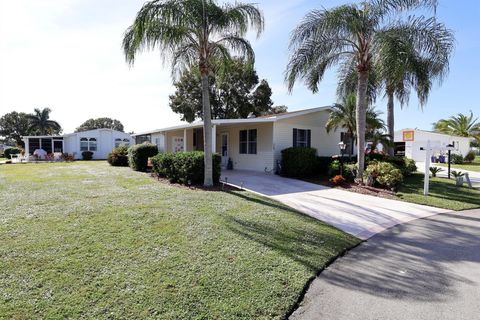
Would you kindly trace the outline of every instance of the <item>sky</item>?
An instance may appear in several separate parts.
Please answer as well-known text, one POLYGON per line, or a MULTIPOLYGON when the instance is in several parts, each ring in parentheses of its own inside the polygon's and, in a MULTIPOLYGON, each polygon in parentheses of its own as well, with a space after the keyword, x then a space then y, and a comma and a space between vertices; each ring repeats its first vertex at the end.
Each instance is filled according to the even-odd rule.
MULTIPOLYGON (((170 110, 168 96, 174 92, 169 65, 163 65, 159 50, 140 54, 133 67, 127 66, 121 47, 122 36, 126 28, 131 25, 136 14, 145 0, 0 0, 0 116, 11 111, 33 112, 34 108, 52 108, 51 118, 60 122, 65 132, 71 132, 88 118, 109 117, 120 120, 128 132, 138 132, 180 124, 180 116, 170 110)), ((396 107, 396 129, 409 128, 431 129, 431 124, 436 120, 471 111, 480 116, 479 90, 480 86, 480 0, 441 0, 436 17, 454 31, 456 39, 456 48, 450 64, 450 76, 440 85, 436 85, 422 111, 413 93, 408 105, 403 108, 396 107)), ((272 99, 276 105, 286 105, 290 111, 329 105, 336 102, 336 70, 329 71, 319 86, 319 92, 313 95, 299 82, 291 94, 287 91, 284 81, 284 72, 288 59, 288 42, 291 31, 307 12, 313 9, 328 8, 352 1, 344 0, 313 1, 309 0, 256 0, 265 17, 265 30, 260 38, 249 37, 256 54, 256 69, 260 78, 267 79, 273 91, 272 99)), ((386 104, 384 100, 378 100, 375 106, 384 112, 386 104)))

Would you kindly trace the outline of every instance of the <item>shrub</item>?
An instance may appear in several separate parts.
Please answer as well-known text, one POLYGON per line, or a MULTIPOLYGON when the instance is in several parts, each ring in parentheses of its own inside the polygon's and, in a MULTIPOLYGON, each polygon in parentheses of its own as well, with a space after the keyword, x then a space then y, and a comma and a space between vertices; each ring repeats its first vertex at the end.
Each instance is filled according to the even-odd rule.
POLYGON ((375 182, 381 186, 386 187, 393 188, 403 181, 403 176, 401 170, 391 163, 387 162, 372 161, 368 165, 365 171, 366 177, 371 176, 375 182))
POLYGON ((91 151, 84 151, 81 153, 82 155, 83 160, 92 160, 93 156, 94 153, 91 151))
POLYGON ((156 145, 149 143, 141 143, 143 144, 132 145, 128 150, 128 161, 129 165, 133 170, 137 171, 146 172, 148 163, 148 158, 156 156, 158 153, 158 148, 156 145))
POLYGON ((343 176, 339 175, 337 175, 330 179, 330 180, 332 183, 333 184, 336 186, 344 184, 346 180, 343 176))
POLYGON ((329 171, 330 164, 333 162, 333 158, 331 157, 317 157, 315 172, 316 173, 327 175, 329 171))
POLYGON ((282 150, 282 174, 289 177, 295 177, 299 178, 314 175, 316 170, 317 164, 316 149, 312 148, 302 147, 293 147, 282 150))
MULTIPOLYGON (((204 179, 204 152, 200 151, 195 151, 191 152, 169 153, 159 154, 152 158, 153 172, 159 176, 167 178, 172 182, 177 182, 185 184, 189 184, 198 185, 203 183, 204 179)), ((218 183, 220 179, 221 169, 221 156, 217 154, 213 154, 213 177, 214 183, 218 183)))
POLYGON ((4 150, 4 157, 8 159, 10 159, 10 156, 13 154, 19 154, 23 152, 23 149, 16 147, 12 147, 4 150))
POLYGON ((430 167, 429 169, 432 174, 432 177, 436 177, 437 175, 437 173, 444 171, 442 168, 438 167, 430 167))
MULTIPOLYGON (((356 164, 348 164, 344 163, 343 165, 343 169, 342 176, 348 181, 353 181, 355 177, 357 169, 357 168, 356 164)), ((329 164, 328 175, 329 177, 333 177, 337 175, 340 175, 340 171, 341 163, 339 160, 334 160, 329 164)))
POLYGON ((474 151, 469 151, 465 157, 464 156, 464 161, 470 163, 474 161, 476 157, 476 155, 474 151))
POLYGON ((404 176, 408 176, 411 175, 417 171, 417 169, 416 162, 412 159, 410 159, 405 157, 403 158, 404 160, 405 166, 403 172, 404 176))
POLYGON ((464 163, 464 159, 462 155, 460 154, 452 154, 451 157, 451 163, 456 164, 462 164, 464 163))
POLYGON ((121 147, 114 148, 111 153, 108 154, 107 160, 110 165, 115 166, 128 166, 128 148, 124 146, 119 146, 121 147))

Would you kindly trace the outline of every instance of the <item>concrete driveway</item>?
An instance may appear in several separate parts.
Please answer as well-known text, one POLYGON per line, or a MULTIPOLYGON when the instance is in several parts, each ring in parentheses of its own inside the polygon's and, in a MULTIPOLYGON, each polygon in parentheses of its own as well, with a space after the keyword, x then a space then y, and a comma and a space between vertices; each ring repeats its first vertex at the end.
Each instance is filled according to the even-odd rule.
POLYGON ((241 186, 245 189, 274 199, 308 215, 323 221, 355 236, 362 239, 366 239, 395 225, 417 219, 439 214, 447 210, 360 194, 327 187, 298 180, 257 172, 234 170, 222 172, 222 180, 237 186, 241 186))
POLYGON ((467 320, 480 318, 480 209, 462 212, 447 213, 397 226, 375 236, 351 251, 344 257, 339 259, 316 278, 309 288, 299 309, 294 312, 290 319, 322 319, 351 320, 355 319, 410 320, 467 320))

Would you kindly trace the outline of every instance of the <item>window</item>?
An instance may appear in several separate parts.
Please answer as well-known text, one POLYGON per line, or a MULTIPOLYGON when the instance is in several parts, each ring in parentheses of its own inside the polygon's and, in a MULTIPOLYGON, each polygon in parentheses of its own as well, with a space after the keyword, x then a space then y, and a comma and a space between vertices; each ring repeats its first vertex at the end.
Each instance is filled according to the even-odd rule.
POLYGON ((351 135, 349 133, 345 132, 341 132, 341 136, 340 140, 346 144, 347 146, 345 150, 346 150, 346 153, 351 154, 355 153, 353 149, 354 147, 351 135))
POLYGON ((96 138, 90 138, 89 141, 89 151, 97 151, 97 142, 96 138))
POLYGON ((242 154, 257 154, 257 129, 251 129, 249 130, 240 130, 239 135, 239 153, 242 154))
POLYGON ((307 129, 300 129, 294 128, 293 131, 293 147, 310 147, 311 145, 311 130, 307 129))
POLYGON ((125 138, 124 140, 123 138, 123 143, 125 147, 128 147, 130 144, 130 140, 125 138))
POLYGON ((86 138, 81 138, 80 141, 80 151, 88 151, 88 139, 86 138))
POLYGON ((122 139, 117 138, 116 140, 115 138, 115 148, 119 147, 119 145, 120 147, 122 143, 122 139))

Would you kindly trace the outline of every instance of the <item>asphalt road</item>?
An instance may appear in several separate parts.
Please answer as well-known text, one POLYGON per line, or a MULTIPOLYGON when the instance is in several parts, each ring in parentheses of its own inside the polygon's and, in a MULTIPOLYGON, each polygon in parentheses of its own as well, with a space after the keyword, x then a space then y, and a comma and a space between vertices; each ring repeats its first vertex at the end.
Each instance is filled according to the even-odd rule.
POLYGON ((446 213, 394 227, 373 237, 330 266, 312 283, 300 307, 292 315, 289 319, 320 319, 324 320, 363 319, 447 320, 480 319, 480 209, 470 211, 446 213))

